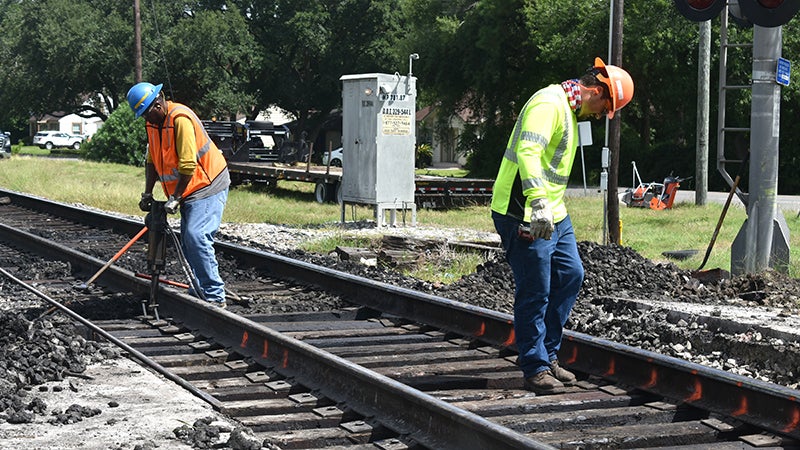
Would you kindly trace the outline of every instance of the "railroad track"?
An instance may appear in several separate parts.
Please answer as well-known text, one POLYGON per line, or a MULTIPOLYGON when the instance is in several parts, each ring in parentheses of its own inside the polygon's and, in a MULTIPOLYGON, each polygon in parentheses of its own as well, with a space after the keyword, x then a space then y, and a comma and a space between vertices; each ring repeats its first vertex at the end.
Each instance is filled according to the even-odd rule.
MULTIPOLYGON (((199 396, 281 448, 313 448, 336 445, 346 448, 500 449, 505 448, 625 448, 664 447, 707 448, 794 447, 800 435, 800 392, 576 333, 566 332, 560 360, 579 374, 579 384, 552 395, 537 396, 522 390, 513 344, 512 317, 429 295, 378 283, 314 265, 237 246, 219 244, 220 258, 237 265, 232 272, 249 274, 227 282, 232 289, 252 301, 288 301, 299 294, 338 299, 326 311, 252 314, 244 306, 225 311, 210 307, 164 285, 159 294, 160 319, 135 317, 106 318, 94 322, 107 334, 130 347, 148 365, 183 380, 199 396)), ((10 201, 0 205, 0 242, 70 262, 76 278, 41 282, 51 292, 70 292, 77 280, 93 273, 143 226, 139 223, 0 191, 10 201), (40 236, 59 237, 60 245, 48 242, 40 236)), ((147 297, 151 283, 126 268, 142 250, 133 248, 130 260, 110 267, 99 281, 103 292, 121 291, 136 301, 147 297)))

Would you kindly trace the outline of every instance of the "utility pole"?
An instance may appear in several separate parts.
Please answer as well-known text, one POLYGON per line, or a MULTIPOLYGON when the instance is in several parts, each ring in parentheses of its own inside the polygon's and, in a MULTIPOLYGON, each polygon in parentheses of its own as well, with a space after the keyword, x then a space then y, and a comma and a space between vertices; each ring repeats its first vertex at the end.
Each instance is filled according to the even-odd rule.
MULTIPOLYGON (((617 244, 621 243, 620 228, 618 189, 619 169, 619 161, 621 134, 621 121, 620 112, 616 112, 613 119, 609 121, 609 130, 608 145, 611 155, 609 169, 608 191, 607 193, 609 242, 617 244)), ((624 0, 611 0, 613 4, 613 27, 611 47, 612 53, 610 64, 615 66, 622 67, 623 11, 624 0)))
POLYGON ((699 22, 698 79, 697 97, 696 152, 695 193, 695 204, 699 206, 706 206, 708 189, 708 164, 709 142, 710 67, 711 27, 711 20, 699 22))
POLYGON ((133 10, 134 8, 134 67, 135 65, 134 74, 134 83, 138 83, 142 81, 142 57, 141 34, 140 0, 134 0, 133 10))

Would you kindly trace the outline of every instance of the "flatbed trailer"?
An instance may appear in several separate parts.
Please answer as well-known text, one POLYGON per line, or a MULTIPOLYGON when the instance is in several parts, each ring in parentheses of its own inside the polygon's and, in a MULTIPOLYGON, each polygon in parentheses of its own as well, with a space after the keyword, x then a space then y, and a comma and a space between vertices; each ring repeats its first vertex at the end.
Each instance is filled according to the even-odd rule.
MULTIPOLYGON (((305 163, 287 165, 271 162, 243 162, 229 161, 228 165, 233 185, 248 182, 274 184, 281 180, 315 183, 315 200, 320 203, 333 202, 341 203, 341 190, 342 168, 321 166, 305 163)), ((493 180, 448 177, 426 176, 416 176, 415 181, 415 202, 418 208, 434 209, 482 204, 488 204, 491 198, 493 180)))
POLYGON ((229 161, 228 165, 232 183, 235 185, 247 182, 256 183, 264 183, 275 186, 281 180, 315 183, 315 198, 317 202, 322 203, 336 201, 341 204, 341 185, 342 169, 337 167, 327 167, 307 164, 295 165, 286 165, 270 162, 239 162, 229 161))
MULTIPOLYGON (((342 167, 313 165, 310 161, 310 148, 290 142, 289 128, 284 125, 275 125, 271 122, 255 121, 238 122, 209 120, 203 122, 208 133, 227 160, 233 185, 249 182, 275 185, 281 180, 315 183, 315 198, 318 203, 333 202, 342 203, 341 189, 342 167)), ((415 181, 415 203, 418 208, 445 208, 489 203, 491 196, 493 180, 429 176, 416 176, 415 181)))

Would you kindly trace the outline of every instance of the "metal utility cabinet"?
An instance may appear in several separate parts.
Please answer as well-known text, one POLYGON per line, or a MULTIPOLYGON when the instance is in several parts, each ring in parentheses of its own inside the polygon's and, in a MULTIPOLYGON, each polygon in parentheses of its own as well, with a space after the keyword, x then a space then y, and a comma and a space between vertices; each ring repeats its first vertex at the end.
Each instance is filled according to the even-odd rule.
POLYGON ((415 145, 416 77, 375 73, 369 74, 343 75, 340 79, 343 83, 343 167, 341 187, 342 200, 341 221, 345 222, 345 207, 346 203, 375 205, 377 227, 385 225, 385 213, 390 211, 390 225, 396 225, 398 210, 402 211, 405 224, 405 212, 410 210, 412 227, 416 225, 415 184, 415 145))

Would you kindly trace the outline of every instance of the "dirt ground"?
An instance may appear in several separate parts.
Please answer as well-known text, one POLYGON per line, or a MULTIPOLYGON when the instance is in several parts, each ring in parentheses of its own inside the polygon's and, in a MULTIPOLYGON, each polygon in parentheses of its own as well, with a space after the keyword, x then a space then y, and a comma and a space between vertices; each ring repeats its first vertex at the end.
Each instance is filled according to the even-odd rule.
POLYGON ((29 397, 39 397, 47 406, 47 414, 37 414, 33 423, 15 424, 6 422, 0 423, 0 448, 18 450, 49 449, 115 449, 188 449, 193 448, 177 439, 173 430, 183 425, 191 426, 198 419, 214 416, 219 417, 210 406, 183 389, 169 382, 165 383, 162 377, 125 358, 118 358, 89 366, 83 375, 92 379, 69 377, 62 381, 53 381, 33 388, 29 397), (99 410, 99 414, 71 424, 51 424, 52 411, 66 411, 72 404, 99 410))

